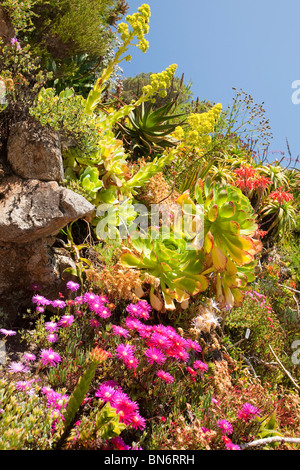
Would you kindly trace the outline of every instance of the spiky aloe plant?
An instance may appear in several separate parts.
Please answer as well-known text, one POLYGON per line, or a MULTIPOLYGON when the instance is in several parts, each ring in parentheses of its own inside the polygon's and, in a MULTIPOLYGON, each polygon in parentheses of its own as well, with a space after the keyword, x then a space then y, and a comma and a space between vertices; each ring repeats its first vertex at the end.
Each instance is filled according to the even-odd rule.
POLYGON ((134 158, 149 156, 154 154, 157 150, 161 151, 167 148, 176 146, 177 142, 174 142, 170 137, 170 135, 178 125, 178 122, 170 122, 175 119, 184 116, 184 113, 171 115, 168 114, 171 110, 175 103, 172 101, 154 110, 152 103, 143 103, 130 112, 128 116, 128 125, 119 124, 120 127, 126 139, 128 139, 131 147, 134 158))

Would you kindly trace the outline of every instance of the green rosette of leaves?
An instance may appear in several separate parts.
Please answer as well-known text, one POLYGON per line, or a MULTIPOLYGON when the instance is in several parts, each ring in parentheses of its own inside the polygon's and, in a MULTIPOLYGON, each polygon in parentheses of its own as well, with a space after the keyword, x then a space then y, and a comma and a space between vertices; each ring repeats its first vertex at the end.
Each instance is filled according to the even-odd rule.
MULTIPOLYGON (((254 271, 256 262, 254 257, 262 248, 261 242, 254 237, 258 227, 253 209, 248 198, 237 187, 212 184, 208 178, 205 184, 199 179, 195 187, 195 197, 197 204, 203 206, 204 220, 203 245, 198 254, 205 255, 206 267, 204 274, 211 274, 210 278, 216 294, 216 299, 221 306, 241 305, 243 298, 243 288, 255 279, 254 271)), ((177 201, 182 207, 183 212, 196 205, 190 197, 188 190, 179 197, 177 201)))
POLYGON ((195 252, 187 249, 188 245, 187 241, 180 237, 178 239, 175 232, 170 232, 162 228, 161 230, 151 227, 148 236, 144 238, 140 236, 129 238, 133 249, 128 249, 121 255, 121 263, 126 266, 131 268, 138 269, 142 272, 149 274, 154 280, 150 290, 150 301, 153 307, 158 311, 171 310, 175 309, 175 301, 182 303, 187 302, 191 295, 194 295, 207 289, 208 285, 208 281, 205 276, 201 274, 204 267, 204 257, 199 256, 195 259, 195 252), (161 299, 160 292, 161 291, 163 299, 161 299))

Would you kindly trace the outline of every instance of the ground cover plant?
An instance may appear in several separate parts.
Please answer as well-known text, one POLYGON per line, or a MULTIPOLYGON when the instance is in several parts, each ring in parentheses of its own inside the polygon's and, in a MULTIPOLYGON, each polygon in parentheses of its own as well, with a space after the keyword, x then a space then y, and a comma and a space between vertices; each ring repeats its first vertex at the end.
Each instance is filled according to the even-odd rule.
POLYGON ((0 450, 189 450, 300 449, 299 301, 300 285, 299 262, 299 171, 284 168, 277 162, 267 164, 258 159, 254 143, 265 146, 270 134, 263 108, 244 92, 238 90, 232 106, 226 109, 219 103, 193 101, 188 86, 176 77, 176 64, 171 64, 163 71, 127 80, 125 90, 117 77, 122 60, 131 60, 129 49, 135 46, 146 53, 151 8, 144 3, 134 15, 126 15, 128 5, 123 1, 96 2, 97 17, 83 16, 81 28, 77 29, 78 15, 86 11, 86 2, 25 1, 18 3, 6 0, 3 9, 15 28, 15 35, 8 44, 0 43, 4 60, 0 66, 0 77, 6 88, 6 101, 0 105, 1 148, 5 148, 12 123, 19 118, 37 121, 44 127, 55 130, 61 136, 65 186, 82 195, 95 206, 92 217, 70 223, 56 235, 57 246, 64 246, 74 264, 63 272, 67 293, 50 297, 42 285, 32 285, 32 302, 13 322, 0 311, 0 336, 8 356, 0 366, 0 450), (252 110, 241 127, 238 114, 245 108, 252 110), (101 44, 95 49, 99 32, 93 21, 101 22, 101 44), (49 5, 57 14, 49 16, 49 5))

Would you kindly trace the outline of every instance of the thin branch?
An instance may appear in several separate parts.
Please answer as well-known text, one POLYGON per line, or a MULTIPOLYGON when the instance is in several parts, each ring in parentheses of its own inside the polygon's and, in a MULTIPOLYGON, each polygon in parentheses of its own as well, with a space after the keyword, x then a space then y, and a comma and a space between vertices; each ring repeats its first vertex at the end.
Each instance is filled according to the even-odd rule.
POLYGON ((275 437, 271 437, 257 440, 244 444, 240 445, 240 448, 243 450, 248 448, 261 446, 267 444, 275 442, 283 442, 294 443, 300 445, 300 438, 292 438, 288 437, 274 436, 275 437))
POLYGON ((293 291, 297 293, 300 293, 300 291, 295 289, 291 287, 286 286, 278 283, 278 285, 285 288, 293 291))
POLYGON ((272 353, 275 359, 278 363, 282 369, 290 379, 297 389, 300 389, 300 388, 291 375, 285 368, 275 353, 270 345, 269 346, 270 350, 272 353))

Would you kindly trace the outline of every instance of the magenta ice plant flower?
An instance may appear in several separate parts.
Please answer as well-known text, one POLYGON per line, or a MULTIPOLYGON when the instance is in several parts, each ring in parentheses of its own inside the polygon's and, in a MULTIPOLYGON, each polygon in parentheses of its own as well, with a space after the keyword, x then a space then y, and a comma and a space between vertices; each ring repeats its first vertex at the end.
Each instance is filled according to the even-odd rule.
POLYGON ((202 350, 202 349, 198 342, 194 341, 190 339, 185 340, 187 341, 187 348, 192 350, 196 352, 201 352, 202 350))
POLYGON ((154 347, 150 347, 146 349, 145 354, 149 363, 152 364, 156 363, 159 364, 163 364, 166 360, 167 359, 166 357, 160 349, 154 347))
POLYGON ((103 306, 98 313, 99 317, 105 319, 110 317, 111 315, 111 311, 107 307, 103 306))
POLYGON ((51 304, 51 301, 43 296, 38 294, 37 294, 32 297, 32 302, 37 304, 39 306, 46 306, 51 304))
POLYGON ((35 354, 26 352, 27 353, 24 353, 23 359, 27 362, 32 362, 36 360, 36 356, 35 354))
POLYGON ((126 308, 126 312, 128 313, 130 317, 139 318, 140 316, 140 310, 138 305, 136 304, 129 304, 126 308))
POLYGON ((106 384, 101 384, 95 393, 95 396, 103 400, 104 401, 108 402, 111 404, 116 391, 114 387, 106 384))
POLYGON ((129 336, 129 331, 127 329, 123 328, 120 326, 116 325, 112 325, 113 334, 121 337, 125 337, 125 338, 129 336))
POLYGON ((241 410, 238 413, 238 418, 241 419, 245 420, 245 421, 256 416, 259 416, 261 412, 260 410, 249 403, 244 403, 241 410))
POLYGON ((196 360, 193 364, 193 368, 197 370, 198 369, 202 371, 200 372, 204 372, 208 371, 208 365, 200 360, 196 360))
POLYGON ((66 327, 71 325, 72 324, 74 320, 74 316, 72 315, 63 315, 58 322, 58 326, 66 327))
POLYGON ((124 360, 128 359, 128 357, 133 357, 134 355, 135 347, 128 343, 125 344, 121 343, 123 344, 119 344, 116 349, 116 353, 118 358, 124 360))
POLYGON ((231 423, 230 423, 225 419, 221 419, 217 421, 217 426, 221 429, 222 433, 226 435, 231 434, 232 434, 233 430, 231 423))
POLYGON ((92 318, 89 321, 90 325, 94 328, 96 328, 100 326, 100 322, 96 319, 92 318))
POLYGON ((167 383, 173 383, 174 379, 174 377, 169 373, 162 370, 158 370, 156 374, 159 378, 163 380, 167 383))
POLYGON ((131 418, 131 427, 133 427, 135 429, 144 430, 146 426, 146 420, 138 413, 134 413, 132 417, 131 418))
POLYGON ((16 389, 21 390, 19 391, 23 391, 28 390, 31 384, 31 381, 27 381, 23 380, 25 381, 20 381, 16 382, 16 389))
POLYGON ((12 330, 9 330, 2 328, 0 329, 0 333, 1 333, 6 336, 11 336, 16 335, 16 332, 12 330))
POLYGON ((50 321, 45 323, 45 330, 49 332, 50 333, 54 333, 58 331, 58 324, 56 322, 50 321))
POLYGON ((60 299, 55 299, 55 300, 51 302, 51 305, 55 308, 62 309, 66 307, 66 302, 60 299))
POLYGON ((108 442, 113 445, 116 450, 131 450, 131 447, 126 444, 121 436, 118 436, 113 438, 108 442))
POLYGON ((59 337, 58 336, 56 333, 49 333, 46 338, 47 341, 51 343, 53 343, 57 341, 59 337))
POLYGON ((25 366, 25 365, 20 362, 13 361, 8 367, 11 372, 16 373, 20 373, 18 372, 25 373, 29 372, 29 368, 25 366))
POLYGON ((68 281, 66 285, 67 289, 71 290, 71 291, 75 292, 80 289, 80 285, 77 283, 72 281, 68 281))
POLYGON ((164 335, 157 332, 153 332, 150 337, 147 345, 159 348, 164 350, 168 349, 172 346, 172 342, 169 338, 164 335))
POLYGON ((52 349, 51 348, 49 349, 42 349, 40 353, 40 357, 41 361, 44 366, 49 365, 53 367, 55 367, 60 361, 61 363, 61 356, 52 349))

